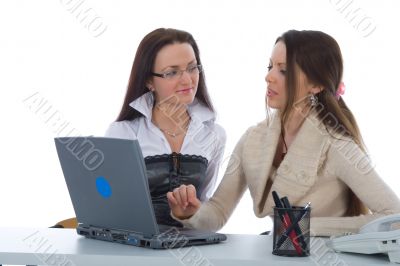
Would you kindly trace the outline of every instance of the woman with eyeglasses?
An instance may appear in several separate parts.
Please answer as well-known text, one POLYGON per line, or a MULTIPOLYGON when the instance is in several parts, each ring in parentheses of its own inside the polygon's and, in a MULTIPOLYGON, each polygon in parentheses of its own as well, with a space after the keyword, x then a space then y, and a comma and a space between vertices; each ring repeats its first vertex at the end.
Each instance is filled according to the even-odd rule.
POLYGON ((343 68, 342 56, 338 43, 330 36, 320 31, 302 31, 290 30, 277 39, 269 63, 268 72, 265 79, 267 83, 266 100, 267 106, 273 110, 267 119, 255 126, 248 129, 236 146, 223 179, 212 198, 203 204, 197 199, 195 186, 183 186, 172 191, 167 196, 174 216, 186 226, 200 229, 219 230, 227 221, 246 189, 249 189, 253 200, 254 212, 257 217, 273 216, 274 203, 272 191, 277 191, 281 197, 287 196, 292 205, 302 206, 311 201, 311 234, 322 236, 339 235, 345 233, 356 233, 362 225, 381 216, 400 212, 400 203, 398 197, 384 182, 375 171, 367 155, 355 118, 343 99, 344 87, 342 80, 343 68))
POLYGON ((196 197, 203 202, 210 197, 216 182, 219 167, 222 157, 226 140, 225 130, 215 122, 216 115, 208 93, 201 64, 198 46, 190 33, 181 30, 160 28, 153 31, 145 36, 138 47, 132 68, 125 98, 119 115, 116 121, 111 124, 106 133, 107 137, 131 139, 137 139, 140 145, 144 156, 152 201, 158 223, 175 226, 182 225, 171 218, 166 193, 182 185, 191 185, 196 188, 196 197))

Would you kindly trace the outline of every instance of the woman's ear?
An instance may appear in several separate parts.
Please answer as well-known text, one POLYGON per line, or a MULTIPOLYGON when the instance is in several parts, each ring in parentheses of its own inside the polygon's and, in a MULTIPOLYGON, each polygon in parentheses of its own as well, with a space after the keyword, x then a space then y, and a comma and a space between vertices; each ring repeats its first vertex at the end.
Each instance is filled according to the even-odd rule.
POLYGON ((154 92, 154 88, 152 82, 153 81, 147 81, 146 84, 146 86, 149 90, 150 91, 154 92))
POLYGON ((321 86, 312 86, 311 90, 310 88, 310 93, 314 94, 318 94, 319 93, 323 91, 321 90, 325 89, 321 86))

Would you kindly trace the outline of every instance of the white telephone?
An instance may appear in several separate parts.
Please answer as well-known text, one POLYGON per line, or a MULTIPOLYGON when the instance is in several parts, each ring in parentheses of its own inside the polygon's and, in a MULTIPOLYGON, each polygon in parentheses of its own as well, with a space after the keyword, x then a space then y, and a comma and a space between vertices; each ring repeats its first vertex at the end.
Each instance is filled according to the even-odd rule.
POLYGON ((349 235, 334 238, 328 241, 327 245, 337 251, 367 254, 384 253, 388 254, 390 262, 400 263, 400 229, 398 229, 400 224, 400 213, 379 218, 367 224, 360 228, 359 234, 349 235), (393 225, 397 224, 397 226, 393 225))

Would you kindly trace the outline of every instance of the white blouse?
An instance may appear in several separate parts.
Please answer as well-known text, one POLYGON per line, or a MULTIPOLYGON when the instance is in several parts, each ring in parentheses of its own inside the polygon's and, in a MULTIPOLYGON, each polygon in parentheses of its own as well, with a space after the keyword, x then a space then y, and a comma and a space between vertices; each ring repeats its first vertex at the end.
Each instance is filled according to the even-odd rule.
MULTIPOLYGON (((211 197, 216 184, 220 163, 222 159, 226 141, 226 134, 224 129, 219 125, 215 123, 215 114, 196 99, 188 107, 188 112, 191 118, 190 123, 181 148, 180 154, 196 155, 204 157, 208 160, 208 164, 203 192, 200 196, 200 200, 204 201, 211 197)), ((161 130, 154 125, 151 121, 152 117, 152 110, 154 103, 154 97, 152 92, 148 92, 134 101, 130 103, 130 106, 144 115, 134 120, 128 120, 111 123, 105 134, 106 137, 129 139, 137 139, 141 147, 142 151, 144 157, 172 153, 171 147, 161 130)))

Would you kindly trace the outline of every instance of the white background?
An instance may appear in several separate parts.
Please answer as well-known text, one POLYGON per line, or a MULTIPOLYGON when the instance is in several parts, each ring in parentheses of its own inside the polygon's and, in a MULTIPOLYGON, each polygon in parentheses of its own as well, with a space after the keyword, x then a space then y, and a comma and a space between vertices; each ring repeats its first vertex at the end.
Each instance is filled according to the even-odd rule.
MULTIPOLYGON (((0 111, 1 117, 0 160, 0 226, 32 226, 47 227, 60 220, 74 216, 72 207, 56 153, 53 138, 58 136, 55 129, 62 123, 69 123, 69 128, 83 135, 102 135, 110 123, 116 119, 122 103, 136 48, 143 36, 157 27, 169 27, 187 30, 193 34, 198 43, 210 93, 218 112, 218 122, 226 129, 228 138, 225 156, 227 158, 244 130, 265 118, 264 101, 266 86, 264 79, 271 50, 277 36, 289 29, 311 29, 323 31, 331 35, 339 42, 344 56, 346 92, 344 98, 357 118, 367 146, 378 171, 386 182, 400 195, 397 152, 400 151, 398 117, 399 84, 398 80, 399 46, 398 31, 400 6, 397 0, 369 1, 354 0, 264 1, 211 0, 125 1, 66 0, 14 1, 0 1, 0 111), (47 110, 39 110, 27 99, 34 94, 46 104, 47 110), (93 17, 82 20, 78 13, 89 9, 93 17), (95 26, 106 30, 96 38, 95 26), (82 1, 78 10, 71 10, 74 4, 82 1), (96 17, 96 24, 86 25, 96 17), (339 8, 349 4, 345 12, 339 8), (346 17, 347 11, 357 11, 346 17), (56 114, 48 122, 51 113, 56 114), (366 37, 373 27, 377 28, 366 37)), ((269 218, 259 219, 254 216, 249 195, 247 193, 222 232, 257 234, 272 227, 269 218)), ((219 170, 221 179, 227 163, 219 170)))

